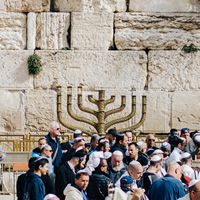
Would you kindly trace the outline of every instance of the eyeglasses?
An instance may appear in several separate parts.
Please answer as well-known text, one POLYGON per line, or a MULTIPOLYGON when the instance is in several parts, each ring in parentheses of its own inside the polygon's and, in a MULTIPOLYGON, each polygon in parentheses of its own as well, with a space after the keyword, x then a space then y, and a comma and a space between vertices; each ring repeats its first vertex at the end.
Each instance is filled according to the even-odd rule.
POLYGON ((150 139, 147 141, 151 141, 155 142, 155 139, 150 139))
POLYGON ((194 189, 194 192, 200 192, 200 191, 195 191, 194 189))
POLYGON ((47 150, 45 151, 53 152, 53 150, 47 150))

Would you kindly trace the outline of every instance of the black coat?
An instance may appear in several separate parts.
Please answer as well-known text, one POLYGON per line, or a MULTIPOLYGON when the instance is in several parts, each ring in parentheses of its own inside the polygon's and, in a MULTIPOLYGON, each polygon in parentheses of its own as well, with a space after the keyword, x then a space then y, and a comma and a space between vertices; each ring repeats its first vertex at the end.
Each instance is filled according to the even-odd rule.
POLYGON ((87 190, 86 188, 88 200, 104 200, 107 195, 108 197, 108 184, 112 182, 107 173, 104 172, 99 170, 95 170, 90 177, 89 186, 88 184, 87 190))
POLYGON ((75 184, 75 175, 74 173, 67 162, 65 164, 61 165, 56 174, 55 185, 55 189, 56 195, 61 199, 59 200, 64 200, 65 198, 65 197, 63 193, 64 190, 67 185, 67 184, 72 183, 70 184, 75 184))

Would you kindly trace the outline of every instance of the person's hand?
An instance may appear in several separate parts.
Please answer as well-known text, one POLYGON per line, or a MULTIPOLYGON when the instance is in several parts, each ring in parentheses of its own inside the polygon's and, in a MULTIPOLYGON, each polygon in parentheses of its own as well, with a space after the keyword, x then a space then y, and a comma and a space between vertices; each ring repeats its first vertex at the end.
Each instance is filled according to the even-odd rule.
POLYGON ((111 197, 113 196, 115 188, 113 187, 113 183, 109 183, 111 184, 108 184, 108 196, 111 197))
POLYGON ((144 194, 145 190, 143 188, 139 188, 135 190, 134 189, 133 195, 131 200, 140 200, 140 199, 144 194))
POLYGON ((0 151, 0 157, 4 156, 3 155, 2 151, 0 151))

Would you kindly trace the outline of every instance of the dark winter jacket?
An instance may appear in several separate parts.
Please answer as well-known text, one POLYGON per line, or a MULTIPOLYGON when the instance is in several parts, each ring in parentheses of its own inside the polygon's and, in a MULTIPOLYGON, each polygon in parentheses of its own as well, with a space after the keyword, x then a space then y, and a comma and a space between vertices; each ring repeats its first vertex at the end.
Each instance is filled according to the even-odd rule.
POLYGON ((56 194, 60 199, 60 200, 64 200, 65 198, 65 197, 63 193, 64 190, 67 185, 67 184, 72 183, 70 184, 75 184, 75 175, 74 173, 67 162, 65 164, 61 165, 56 174, 55 184, 55 188, 56 194))
POLYGON ((122 175, 128 170, 128 166, 124 163, 122 161, 122 163, 119 170, 117 171, 113 170, 112 164, 110 163, 108 163, 108 174, 113 183, 115 184, 122 175))
POLYGON ((23 199, 36 200, 43 200, 45 195, 45 187, 43 182, 39 176, 31 172, 27 172, 29 173, 26 173, 24 185, 24 195, 23 199))
POLYGON ((87 190, 87 195, 89 200, 104 200, 107 195, 108 197, 108 184, 112 182, 107 173, 104 172, 99 170, 95 170, 90 177, 89 185, 88 186, 86 192, 87 190))
POLYGON ((52 158, 53 158, 57 148, 57 144, 58 146, 58 150, 56 156, 56 157, 53 163, 55 172, 56 172, 56 171, 60 165, 62 157, 62 151, 61 146, 59 140, 58 136, 57 138, 56 136, 56 140, 53 140, 50 135, 50 133, 46 136, 45 136, 47 140, 47 143, 51 146, 53 151, 52 158))

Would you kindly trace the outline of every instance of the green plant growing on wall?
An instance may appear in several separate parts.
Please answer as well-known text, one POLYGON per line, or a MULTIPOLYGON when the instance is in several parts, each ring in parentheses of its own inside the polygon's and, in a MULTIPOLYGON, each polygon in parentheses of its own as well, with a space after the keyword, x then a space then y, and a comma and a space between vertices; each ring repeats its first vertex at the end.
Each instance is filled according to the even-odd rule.
POLYGON ((42 72, 42 67, 40 55, 39 57, 37 54, 34 54, 28 57, 28 66, 29 74, 35 75, 39 73, 41 70, 42 72))
POLYGON ((194 46, 195 45, 191 43, 190 45, 184 45, 183 49, 181 50, 183 50, 187 53, 190 53, 195 52, 199 50, 198 48, 194 46))

